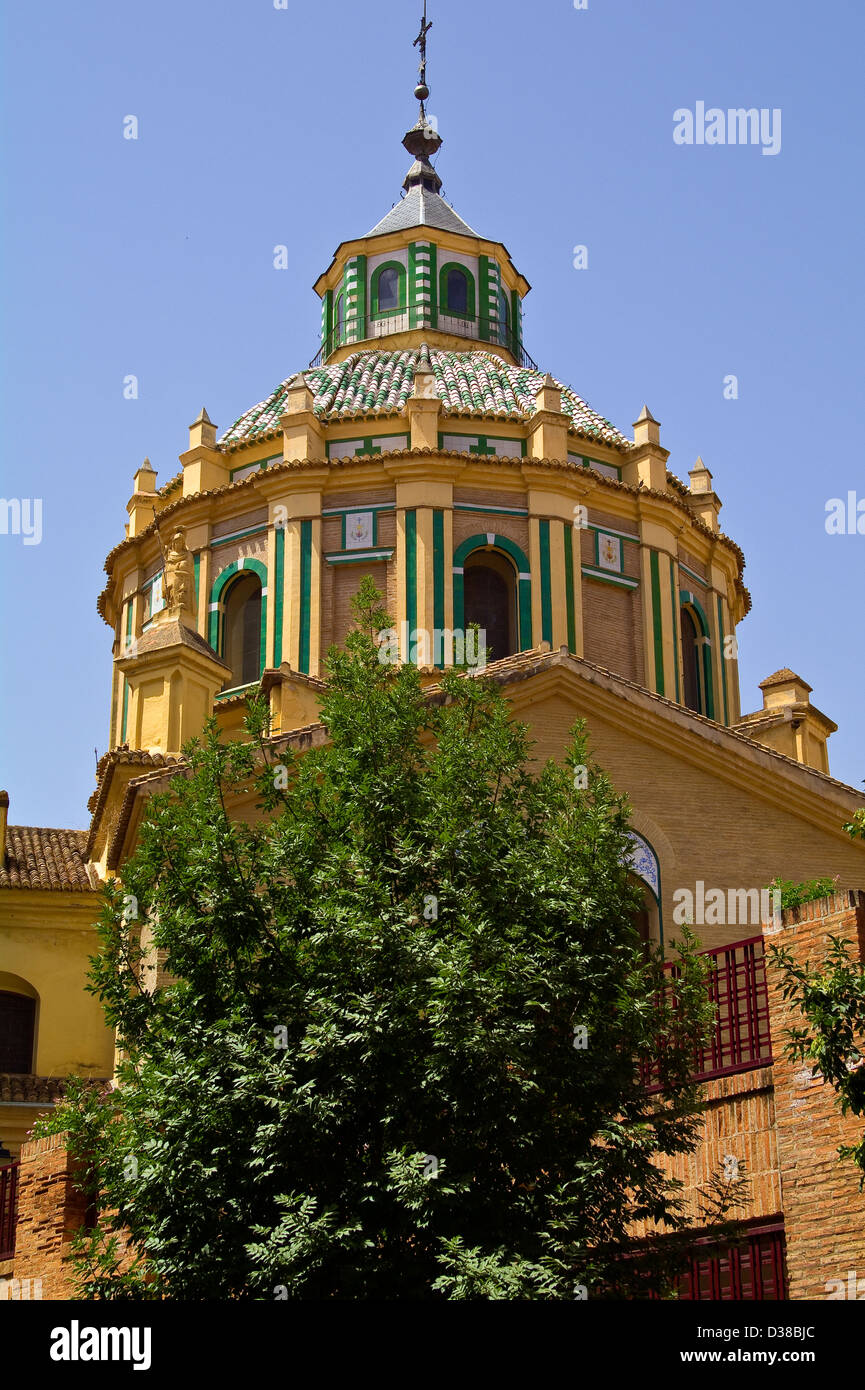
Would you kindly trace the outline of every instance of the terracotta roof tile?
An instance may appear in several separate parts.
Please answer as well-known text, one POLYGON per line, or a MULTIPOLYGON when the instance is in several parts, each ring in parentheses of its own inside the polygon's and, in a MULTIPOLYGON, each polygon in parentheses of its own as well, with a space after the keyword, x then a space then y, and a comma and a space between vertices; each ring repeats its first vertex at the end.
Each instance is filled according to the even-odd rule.
MULTIPOLYGON (((65 1080, 61 1077, 48 1077, 29 1074, 12 1074, 2 1073, 0 1077, 0 1103, 29 1103, 43 1105, 55 1104, 65 1096, 65 1080)), ((103 1086, 108 1082, 109 1077, 91 1078, 90 1084, 103 1086)))
POLYGON ((5 888, 91 892, 98 886, 98 879, 89 871, 85 855, 87 832, 79 830, 44 828, 9 825, 7 829, 6 854, 0 869, 0 887, 5 888))
POLYGON ((86 835, 85 851, 89 855, 93 850, 99 818, 107 800, 115 768, 119 765, 128 765, 149 769, 173 765, 183 761, 182 756, 178 754, 166 754, 144 750, 130 749, 126 744, 103 754, 98 763, 96 771, 97 786, 88 801, 88 809, 92 816, 90 828, 86 835))

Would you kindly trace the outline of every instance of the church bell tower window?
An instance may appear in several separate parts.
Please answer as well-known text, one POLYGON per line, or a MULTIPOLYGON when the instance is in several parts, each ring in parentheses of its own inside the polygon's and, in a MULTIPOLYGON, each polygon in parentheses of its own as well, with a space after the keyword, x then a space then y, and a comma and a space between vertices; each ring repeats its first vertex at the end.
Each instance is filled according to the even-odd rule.
POLYGON ((223 625, 223 658, 232 670, 231 687, 250 684, 260 679, 262 664, 261 639, 262 591, 261 580, 253 573, 244 573, 230 585, 225 602, 223 625))
POLYGON ((440 274, 440 309, 443 314, 464 318, 475 318, 475 292, 474 279, 465 267, 453 263, 442 267, 440 274))
POLYGON ((406 268, 395 262, 389 262, 379 267, 373 274, 371 286, 371 295, 373 314, 379 316, 397 314, 405 309, 406 301, 406 268))
POLYGON ((681 632, 681 647, 684 699, 685 706, 697 713, 706 714, 700 667, 700 651, 701 639, 697 624, 689 607, 683 607, 680 614, 681 632))
POLYGON ((514 654, 517 649, 516 573, 512 564, 505 556, 496 551, 480 550, 467 558, 464 569, 464 610, 466 631, 474 622, 486 636, 482 639, 487 650, 487 660, 496 661, 514 654))

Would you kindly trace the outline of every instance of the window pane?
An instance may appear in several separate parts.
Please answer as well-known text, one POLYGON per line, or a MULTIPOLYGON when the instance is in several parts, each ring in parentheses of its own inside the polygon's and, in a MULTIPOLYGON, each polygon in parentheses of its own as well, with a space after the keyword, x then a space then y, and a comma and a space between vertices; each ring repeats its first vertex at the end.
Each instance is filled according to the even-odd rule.
POLYGON ((447 275, 447 308, 450 312, 467 314, 468 310, 468 284, 465 272, 457 269, 450 269, 447 275))
POLYGON ((500 337, 501 342, 505 344, 509 343, 510 339, 510 308, 508 298, 505 293, 500 292, 498 299, 499 325, 500 337))
POLYGON ((514 603, 513 588, 502 574, 483 564, 476 564, 464 568, 464 609, 466 630, 475 622, 486 635, 487 660, 495 661, 513 654, 514 647, 511 636, 513 626, 512 613, 514 603))
POLYGON ((230 586, 225 606, 223 647, 222 654, 232 672, 226 684, 228 688, 258 681, 261 673, 261 619, 262 603, 261 582, 253 572, 240 575, 230 586))
POLYGON ((379 311, 388 311, 397 309, 399 305, 399 274, 395 268, 387 268, 381 274, 378 281, 378 303, 379 311))
POLYGON ((243 612, 243 646, 241 684, 257 681, 261 673, 261 620, 262 596, 260 590, 245 601, 243 612))

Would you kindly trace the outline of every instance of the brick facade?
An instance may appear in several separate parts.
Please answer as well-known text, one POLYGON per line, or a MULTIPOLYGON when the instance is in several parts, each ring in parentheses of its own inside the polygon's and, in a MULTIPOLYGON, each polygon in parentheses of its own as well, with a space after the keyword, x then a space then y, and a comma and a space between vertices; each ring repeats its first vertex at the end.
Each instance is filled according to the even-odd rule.
MULTIPOLYGON (((854 1288, 865 1299, 865 1193, 859 1190, 858 1171, 851 1161, 838 1159, 838 1146, 856 1142, 863 1132, 863 1117, 842 1117, 836 1092, 800 1063, 791 1062, 785 1055, 785 1030, 802 1020, 792 1004, 783 1000, 781 975, 767 954, 766 971, 773 1064, 709 1081, 704 1088, 707 1103, 702 1139, 693 1152, 664 1161, 663 1169, 682 1183, 685 1206, 694 1225, 700 1227, 699 1200, 713 1174, 721 1173, 728 1155, 741 1160, 750 1183, 748 1204, 734 1213, 736 1221, 783 1218, 790 1300, 850 1297, 854 1288)), ((831 935, 838 936, 855 948, 855 959, 865 960, 865 892, 842 892, 784 913, 780 929, 764 928, 765 945, 779 944, 789 949, 798 963, 819 969, 831 935)), ((648 1234, 644 1224, 634 1234, 648 1234)))
MULTIPOLYGON (((865 1192, 859 1190, 858 1171, 851 1160, 838 1159, 838 1145, 855 1143, 861 1137, 865 1119, 851 1115, 842 1117, 836 1094, 830 1085, 813 1077, 808 1067, 788 1060, 783 1051, 784 1031, 802 1019, 781 996, 781 976, 767 957, 767 980, 774 1047, 775 1120, 787 1245, 788 1274, 791 1299, 825 1299, 831 1291, 831 1281, 841 1281, 845 1290, 859 1281, 859 1298, 865 1298, 865 1192), (850 1282, 850 1271, 858 1271, 850 1282)), ((853 948, 854 959, 865 960, 865 893, 840 893, 783 914, 783 929, 765 939, 790 950, 798 963, 820 968, 831 936, 839 937, 853 948)))
POLYGON ((622 675, 627 679, 642 682, 644 674, 641 650, 638 645, 642 636, 638 591, 617 587, 601 580, 583 579, 584 655, 586 659, 622 675))
POLYGON ((41 1281, 41 1297, 45 1300, 64 1300, 75 1296, 67 1260, 73 1234, 84 1224, 88 1201, 75 1185, 75 1165, 66 1149, 66 1135, 58 1134, 42 1139, 28 1142, 22 1147, 15 1252, 11 1276, 22 1284, 29 1279, 32 1287, 41 1281))

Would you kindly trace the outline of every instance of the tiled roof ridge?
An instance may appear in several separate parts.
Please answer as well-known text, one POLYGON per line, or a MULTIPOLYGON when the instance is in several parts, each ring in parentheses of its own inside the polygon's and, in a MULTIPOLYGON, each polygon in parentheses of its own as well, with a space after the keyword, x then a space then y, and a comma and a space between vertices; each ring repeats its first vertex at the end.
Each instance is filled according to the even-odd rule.
POLYGON ((108 750, 98 761, 96 770, 97 786, 88 800, 87 808, 91 813, 91 819, 88 831, 84 832, 87 837, 86 852, 88 856, 93 851, 96 830, 101 812, 107 800, 115 766, 121 765, 133 765, 152 768, 161 768, 174 765, 182 761, 182 755, 131 749, 127 744, 117 748, 108 750))
MULTIPOLYGON (((674 494, 627 483, 593 472, 592 481, 601 487, 671 502, 685 514, 695 530, 713 541, 724 544, 737 559, 739 570, 738 583, 745 602, 745 613, 750 612, 751 597, 741 578, 746 564, 742 548, 722 531, 714 532, 692 512, 685 501, 674 494)), ((137 536, 124 538, 106 556, 103 568, 110 582, 115 559, 123 552, 156 532, 156 526, 188 504, 226 495, 229 491, 255 487, 262 475, 255 473, 242 480, 187 495, 168 505, 137 536)), ((369 466, 369 457, 362 456, 327 460, 291 460, 273 464, 267 471, 268 478, 279 472, 319 470, 326 465, 331 471, 369 466)), ((543 459, 489 455, 482 458, 485 466, 521 466, 525 464, 584 476, 586 471, 583 466, 567 460, 543 459)), ((450 458, 466 461, 465 452, 433 448, 409 449, 383 451, 376 461, 427 456, 450 458)), ((109 587, 107 583, 97 600, 97 612, 105 619, 104 607, 109 587)))
POLYGON ((7 825, 6 852, 0 868, 0 887, 27 890, 93 892, 99 885, 98 874, 87 862, 88 831, 75 829, 7 825))
MULTIPOLYGON (((128 825, 134 798, 139 790, 151 782, 157 784, 163 779, 177 775, 189 776, 191 770, 188 762, 182 755, 177 758, 174 766, 157 769, 130 780, 124 792, 124 796, 108 848, 108 863, 113 866, 117 861, 117 855, 128 825)), ((312 740, 315 734, 324 731, 325 726, 319 721, 273 736, 265 741, 265 747, 275 750, 312 740)))
POLYGON ((565 660, 577 663, 639 693, 653 702, 684 715, 692 720, 729 735, 752 749, 756 748, 789 767, 794 767, 813 775, 832 786, 861 798, 862 794, 859 790, 821 771, 763 745, 755 745, 754 740, 737 730, 735 726, 721 724, 645 687, 634 681, 585 658, 576 656, 565 648, 560 648, 554 651, 542 652, 538 649, 524 653, 519 653, 487 666, 486 672, 491 672, 496 665, 516 670, 524 658, 532 659, 534 671, 553 664, 564 664, 565 660))

